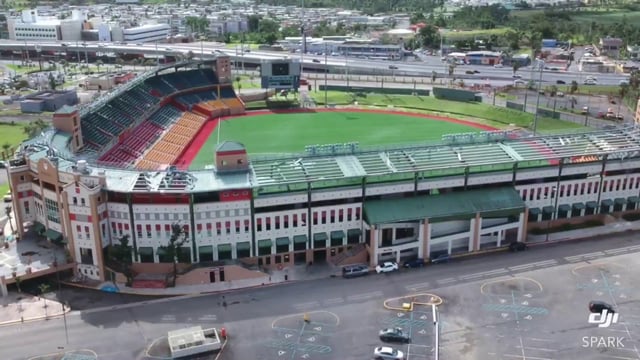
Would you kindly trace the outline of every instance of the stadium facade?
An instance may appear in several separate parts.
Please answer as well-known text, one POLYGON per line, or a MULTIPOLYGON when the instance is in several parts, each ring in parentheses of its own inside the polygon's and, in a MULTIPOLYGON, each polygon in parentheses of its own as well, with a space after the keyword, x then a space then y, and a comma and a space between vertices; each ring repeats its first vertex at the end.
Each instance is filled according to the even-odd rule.
POLYGON ((242 143, 222 142, 212 154, 212 167, 188 171, 175 162, 206 122, 221 116, 244 113, 244 106, 232 90, 228 59, 222 58, 207 63, 185 64, 143 75, 118 92, 83 109, 65 108, 54 115, 54 129, 41 137, 27 141, 9 167, 16 216, 20 235, 30 230, 68 249, 79 274, 98 280, 108 279, 104 257, 105 248, 126 234, 130 236, 136 264, 154 264, 174 262, 161 250, 170 237, 172 223, 183 226, 190 241, 180 250, 179 262, 222 265, 240 262, 270 267, 328 261, 340 266, 356 258, 366 258, 372 266, 385 260, 401 261, 450 254, 468 253, 526 241, 527 226, 545 221, 578 218, 637 209, 640 195, 640 129, 630 128, 542 137, 520 138, 503 131, 445 136, 440 143, 361 150, 349 143, 307 148, 305 153, 277 157, 249 156, 242 143))

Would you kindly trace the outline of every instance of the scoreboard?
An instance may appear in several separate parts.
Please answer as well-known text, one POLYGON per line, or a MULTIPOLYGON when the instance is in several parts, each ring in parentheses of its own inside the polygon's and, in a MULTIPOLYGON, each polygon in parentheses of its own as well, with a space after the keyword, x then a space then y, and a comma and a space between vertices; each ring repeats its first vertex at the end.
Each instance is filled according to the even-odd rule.
POLYGON ((264 60, 261 64, 261 84, 263 89, 270 89, 285 90, 298 89, 300 85, 300 79, 301 67, 299 61, 290 59, 284 59, 282 60, 264 60))

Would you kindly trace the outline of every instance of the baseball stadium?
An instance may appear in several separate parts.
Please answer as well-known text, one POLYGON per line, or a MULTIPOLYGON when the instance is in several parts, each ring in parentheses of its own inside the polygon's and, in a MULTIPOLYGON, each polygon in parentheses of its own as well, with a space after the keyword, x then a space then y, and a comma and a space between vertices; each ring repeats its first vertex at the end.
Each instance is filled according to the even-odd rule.
MULTIPOLYGON (((147 72, 82 108, 64 107, 53 115, 52 129, 23 143, 8 167, 19 237, 30 231, 67 250, 76 273, 99 282, 111 279, 115 271, 105 259, 105 250, 127 236, 132 247, 134 273, 138 275, 165 273, 176 260, 165 251, 175 225, 179 224, 186 237, 176 256, 181 266, 194 270, 215 268, 217 275, 206 274, 206 281, 227 281, 246 278, 251 268, 269 269, 323 262, 335 266, 366 262, 373 266, 388 260, 400 262, 479 252, 527 241, 527 230, 547 224, 583 221, 612 213, 635 211, 640 201, 640 129, 624 128, 548 136, 532 136, 441 116, 356 108, 311 108, 282 111, 246 111, 246 100, 234 90, 229 58, 221 56, 211 61, 179 63, 147 72)), ((133 286, 163 286, 141 275, 133 286)))

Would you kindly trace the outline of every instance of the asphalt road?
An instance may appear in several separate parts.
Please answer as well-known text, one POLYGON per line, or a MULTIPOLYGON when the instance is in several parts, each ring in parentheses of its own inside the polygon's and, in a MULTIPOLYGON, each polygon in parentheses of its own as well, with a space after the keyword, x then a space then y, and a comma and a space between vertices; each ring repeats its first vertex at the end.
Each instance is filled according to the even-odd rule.
MULTIPOLYGON (((64 320, 60 319, 22 324, 0 328, 0 339, 12 339, 10 346, 0 346, 0 359, 23 359, 64 349, 92 349, 103 359, 132 359, 141 358, 147 345, 168 331, 195 325, 227 327, 232 340, 224 359, 282 359, 280 352, 284 351, 291 356, 293 350, 300 348, 309 353, 309 359, 318 358, 329 351, 332 358, 348 359, 369 358, 373 347, 379 344, 375 334, 379 328, 393 324, 397 315, 382 308, 383 299, 419 292, 434 293, 443 296, 447 305, 442 307, 443 322, 451 324, 451 332, 458 345, 466 349, 480 348, 468 359, 496 359, 487 353, 504 349, 492 349, 495 338, 484 339, 478 327, 488 334, 487 324, 499 325, 513 320, 483 316, 479 318, 471 305, 480 306, 481 295, 477 281, 488 281, 499 276, 540 277, 527 272, 536 269, 557 268, 563 265, 578 263, 584 259, 577 254, 588 254, 585 260, 633 251, 639 252, 640 248, 602 252, 608 249, 616 249, 638 245, 636 234, 624 234, 607 240, 599 239, 533 248, 523 253, 499 253, 387 275, 374 275, 357 279, 328 278, 226 294, 227 307, 221 305, 221 295, 213 295, 168 299, 74 312, 66 316, 69 344, 65 341, 64 320), (322 329, 302 329, 301 316, 307 311, 322 329), (449 289, 469 283, 473 286, 469 295, 449 289), (300 338, 287 340, 286 332, 296 332, 300 338), (466 343, 461 343, 456 333, 462 334, 466 343), (310 341, 314 330, 319 336, 310 341)), ((587 296, 567 291, 566 285, 558 281, 549 300, 545 297, 549 314, 553 305, 562 303, 564 311, 585 307, 574 305, 574 301, 585 302, 587 296)), ((566 318, 552 319, 556 333, 560 334, 587 327, 584 321, 575 324, 573 319, 583 315, 570 315, 566 318)), ((634 299, 637 291, 629 284, 628 300, 634 299)), ((526 288, 526 285, 506 285, 502 288, 526 288)), ((550 329, 541 319, 537 324, 541 329, 550 329)), ((510 333, 510 328, 499 327, 494 331, 510 333)), ((538 282, 561 277, 545 275, 538 282)), ((573 344, 565 344, 567 355, 574 348, 573 344)), ((293 351, 298 357, 306 354, 293 351)), ((421 343, 428 344, 430 339, 426 338, 421 343)), ((625 282, 633 279, 624 275, 625 282)), ((453 343, 444 347, 452 350, 453 343)), ((636 270, 629 264, 628 271, 636 270)), ((564 356, 556 359, 576 358, 564 356)))

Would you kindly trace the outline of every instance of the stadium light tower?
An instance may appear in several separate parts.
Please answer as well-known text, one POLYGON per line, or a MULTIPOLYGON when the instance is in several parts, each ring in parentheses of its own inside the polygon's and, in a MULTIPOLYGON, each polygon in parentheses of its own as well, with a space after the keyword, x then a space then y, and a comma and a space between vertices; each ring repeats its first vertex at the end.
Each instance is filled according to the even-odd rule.
POLYGON ((536 63, 537 66, 539 71, 539 78, 537 90, 538 94, 537 95, 536 105, 534 117, 533 128, 533 135, 535 136, 537 132, 538 118, 538 114, 540 98, 540 94, 542 85, 542 79, 544 66, 545 64, 543 60, 538 60, 536 63))
POLYGON ((305 13, 304 0, 301 0, 301 28, 300 26, 301 36, 300 61, 301 65, 300 70, 300 75, 302 78, 304 67, 304 54, 306 50, 306 44, 305 13))

